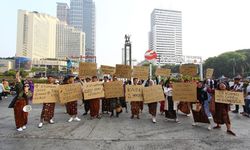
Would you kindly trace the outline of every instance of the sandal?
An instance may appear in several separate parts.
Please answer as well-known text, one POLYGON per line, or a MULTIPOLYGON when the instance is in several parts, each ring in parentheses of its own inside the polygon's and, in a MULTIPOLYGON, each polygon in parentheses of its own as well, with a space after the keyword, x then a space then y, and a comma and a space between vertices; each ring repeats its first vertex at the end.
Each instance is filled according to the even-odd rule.
POLYGON ((236 136, 236 134, 230 130, 227 130, 227 133, 231 135, 236 136))
POLYGON ((222 127, 220 126, 214 126, 213 129, 220 129, 222 127))

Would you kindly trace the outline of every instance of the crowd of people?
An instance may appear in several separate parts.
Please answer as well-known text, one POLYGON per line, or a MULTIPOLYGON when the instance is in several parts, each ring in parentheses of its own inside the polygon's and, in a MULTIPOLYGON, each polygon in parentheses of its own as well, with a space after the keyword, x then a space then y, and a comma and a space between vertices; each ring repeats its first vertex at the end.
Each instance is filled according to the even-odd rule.
MULTIPOLYGON (((234 78, 234 84, 230 88, 228 80, 220 80, 220 81, 208 79, 204 81, 179 81, 182 82, 195 82, 197 85, 197 102, 189 103, 191 102, 180 102, 173 99, 173 83, 170 78, 160 81, 156 80, 154 81, 150 79, 145 81, 134 78, 132 81, 128 80, 124 81, 124 97, 107 99, 103 98, 98 98, 90 100, 82 100, 82 106, 84 106, 84 111, 83 116, 90 115, 90 119, 100 119, 102 114, 109 114, 110 117, 118 116, 123 112, 123 108, 128 113, 128 103, 125 99, 125 89, 126 85, 144 85, 145 87, 157 84, 161 85, 166 99, 161 101, 147 104, 148 106, 149 113, 152 117, 152 122, 156 124, 157 110, 159 104, 160 112, 161 115, 165 114, 165 117, 169 120, 175 121, 176 123, 180 123, 178 117, 179 111, 189 116, 193 116, 193 126, 197 126, 197 123, 208 123, 208 130, 217 129, 221 128, 221 124, 225 124, 227 129, 227 133, 231 135, 236 135, 231 128, 231 123, 229 113, 231 104, 224 104, 215 102, 215 95, 214 97, 215 90, 224 90, 240 92, 244 92, 245 100, 245 107, 244 105, 242 115, 249 117, 250 111, 250 86, 248 81, 244 81, 244 85, 240 83, 241 77, 238 76, 234 78)), ((8 107, 13 108, 17 131, 22 131, 26 129, 28 114, 28 112, 23 111, 23 107, 29 104, 29 99, 32 99, 32 88, 30 84, 22 81, 18 73, 17 72, 15 87, 16 95, 8 107)), ((53 124, 55 123, 54 118, 55 103, 44 103, 42 109, 39 126, 37 127, 42 128, 45 123, 53 124)), ((66 84, 81 83, 82 85, 87 82, 96 82, 100 81, 105 82, 109 82, 119 80, 115 77, 110 78, 106 76, 102 79, 98 79, 96 75, 91 78, 81 79, 72 75, 67 75, 62 82, 62 84, 66 84)), ((69 116, 68 122, 77 121, 81 121, 78 112, 78 101, 73 101, 65 104, 66 112, 69 116)), ((143 111, 144 103, 140 101, 130 101, 131 115, 130 119, 140 119, 140 115, 143 111)), ((0 90, 1 94, 9 92, 5 87, 4 79, 3 82, 0 86, 0 90)), ((56 84, 54 76, 48 76, 47 84, 56 84)), ((231 112, 235 113, 239 113, 239 105, 231 112)))

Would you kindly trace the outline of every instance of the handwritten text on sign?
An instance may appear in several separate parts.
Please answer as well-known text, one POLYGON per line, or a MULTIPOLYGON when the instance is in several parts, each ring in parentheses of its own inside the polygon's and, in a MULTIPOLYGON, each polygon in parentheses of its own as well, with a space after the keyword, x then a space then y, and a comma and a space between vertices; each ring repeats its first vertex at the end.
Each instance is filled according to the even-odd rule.
POLYGON ((93 99, 100 98, 104 97, 104 92, 103 83, 101 82, 88 82, 90 83, 86 83, 83 85, 84 99, 84 100, 88 100, 93 99))
POLYGON ((124 97, 123 82, 121 81, 114 81, 110 82, 105 82, 104 84, 105 98, 111 98, 124 97))
POLYGON ((116 68, 116 74, 115 72, 116 77, 121 78, 131 78, 131 72, 132 74, 131 69, 132 68, 128 65, 118 65, 117 63, 116 68))
POLYGON ((34 84, 34 91, 33 98, 32 102, 35 104, 46 103, 57 103, 55 102, 59 101, 58 89, 58 85, 50 84, 34 84))
POLYGON ((147 80, 148 79, 149 69, 147 66, 134 66, 133 71, 132 77, 133 76, 135 78, 142 79, 143 80, 147 80))
POLYGON ((115 67, 103 65, 101 65, 101 70, 103 74, 108 74, 113 75, 115 72, 115 67))
POLYGON ((96 76, 97 72, 97 64, 95 63, 84 62, 80 62, 79 67, 79 76, 82 77, 89 77, 96 76))
POLYGON ((197 85, 194 83, 173 83, 173 100, 175 101, 192 102, 196 102, 197 100, 197 85))
POLYGON ((64 104, 64 103, 80 100, 82 99, 82 94, 81 85, 80 83, 76 83, 74 84, 70 84, 60 85, 59 88, 59 96, 60 102, 64 104))
POLYGON ((144 103, 151 103, 165 100, 165 99, 162 87, 161 85, 153 85, 155 86, 145 87, 144 86, 143 91, 144 103))
POLYGON ((215 90, 215 102, 219 103, 232 104, 244 105, 244 97, 243 92, 237 92, 229 91, 225 91, 215 90))
POLYGON ((180 72, 182 75, 186 75, 191 76, 193 77, 197 75, 197 68, 195 64, 184 64, 180 66, 180 72))
POLYGON ((171 73, 171 69, 159 68, 157 68, 155 74, 155 75, 165 77, 169 77, 171 73))
POLYGON ((143 86, 141 85, 127 85, 126 88, 126 101, 143 101, 143 92, 142 94, 143 86))

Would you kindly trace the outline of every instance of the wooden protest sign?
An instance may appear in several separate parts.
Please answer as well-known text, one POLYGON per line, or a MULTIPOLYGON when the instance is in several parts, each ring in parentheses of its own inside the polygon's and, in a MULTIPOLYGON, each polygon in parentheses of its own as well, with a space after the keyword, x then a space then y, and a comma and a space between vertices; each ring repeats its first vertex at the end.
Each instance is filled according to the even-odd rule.
POLYGON ((151 103, 160 101, 164 101, 165 99, 162 87, 161 85, 152 85, 154 86, 144 87, 143 90, 143 95, 144 103, 151 103))
POLYGON ((129 78, 127 79, 131 78, 131 67, 128 65, 121 65, 117 64, 116 66, 116 70, 115 73, 116 77, 121 78, 129 78))
POLYGON ((93 99, 100 98, 104 97, 104 92, 103 83, 101 82, 88 82, 90 83, 85 83, 83 86, 84 100, 89 100, 93 99))
POLYGON ((213 75, 214 69, 210 68, 207 68, 206 71, 206 79, 211 79, 213 75))
POLYGON ((115 72, 115 67, 103 65, 102 64, 100 68, 103 74, 108 74, 113 75, 115 72))
POLYGON ((75 84, 70 84, 60 85, 59 88, 59 96, 60 102, 64 104, 65 103, 66 103, 74 101, 81 100, 83 99, 82 95, 82 91, 81 84, 79 83, 73 83, 75 84))
POLYGON ((79 67, 79 76, 82 77, 89 77, 96 76, 97 74, 97 65, 96 63, 84 62, 80 62, 79 67))
POLYGON ((149 72, 149 68, 146 66, 134 66, 133 69, 132 77, 135 78, 142 79, 143 80, 147 80, 148 78, 149 72))
POLYGON ((59 101, 58 85, 50 84, 34 84, 34 91, 32 103, 34 104, 49 103, 57 103, 55 102, 59 101))
POLYGON ((196 83, 173 83, 173 99, 174 101, 191 102, 197 102, 197 87, 196 83))
POLYGON ((157 68, 155 74, 156 76, 169 77, 171 73, 171 69, 159 68, 157 68))
POLYGON ((215 102, 219 103, 232 104, 241 105, 245 105, 244 100, 244 96, 243 92, 226 91, 224 91, 226 90, 215 90, 215 102))
POLYGON ((126 93, 125 98, 126 96, 126 101, 143 101, 143 92, 142 94, 143 90, 143 86, 141 85, 126 85, 126 93))
POLYGON ((186 75, 191 76, 193 77, 197 75, 197 68, 195 64, 184 64, 180 66, 179 70, 182 75, 186 75))
POLYGON ((123 82, 121 81, 113 81, 111 82, 104 82, 104 90, 105 98, 111 98, 124 97, 124 95, 123 82))

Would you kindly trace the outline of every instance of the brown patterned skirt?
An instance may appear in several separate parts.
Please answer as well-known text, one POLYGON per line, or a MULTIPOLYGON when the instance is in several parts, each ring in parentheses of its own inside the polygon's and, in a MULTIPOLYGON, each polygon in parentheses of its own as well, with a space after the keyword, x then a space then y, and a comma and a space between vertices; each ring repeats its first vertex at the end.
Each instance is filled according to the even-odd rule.
POLYGON ((227 124, 231 124, 228 112, 229 112, 229 106, 228 104, 216 103, 215 104, 215 113, 213 114, 214 122, 218 124, 222 124, 226 123, 227 124))
POLYGON ((90 100, 90 116, 93 117, 97 117, 99 115, 100 103, 100 99, 94 99, 90 100))
POLYGON ((77 101, 74 101, 66 103, 66 108, 67 112, 70 116, 77 115, 77 101))
POLYGON ((49 122, 54 116, 55 103, 45 103, 44 102, 42 111, 41 116, 41 120, 44 121, 49 122))
POLYGON ((156 116, 157 108, 157 102, 153 102, 155 103, 150 103, 148 104, 149 112, 152 116, 156 116))
POLYGON ((23 108, 26 104, 27 106, 27 101, 24 99, 20 99, 16 101, 14 107, 14 114, 16 126, 16 128, 18 128, 22 127, 27 124, 28 118, 28 113, 23 111, 23 108))
POLYGON ((192 108, 192 111, 194 122, 206 123, 210 123, 210 121, 208 119, 207 115, 205 113, 203 105, 200 110, 201 111, 197 111, 193 110, 195 108, 192 108))
POLYGON ((140 110, 141 106, 141 102, 134 101, 130 103, 131 105, 131 111, 132 115, 139 115, 140 110))

